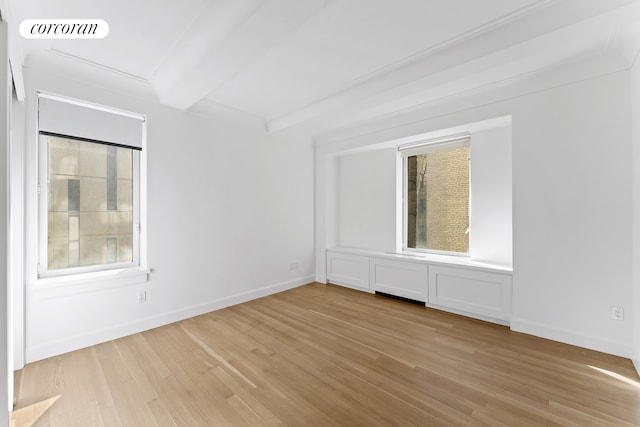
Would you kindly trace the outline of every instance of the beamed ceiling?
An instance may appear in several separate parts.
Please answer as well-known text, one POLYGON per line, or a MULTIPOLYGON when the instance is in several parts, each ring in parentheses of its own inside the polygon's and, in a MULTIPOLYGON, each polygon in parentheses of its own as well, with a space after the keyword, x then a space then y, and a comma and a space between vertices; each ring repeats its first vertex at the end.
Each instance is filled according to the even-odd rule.
POLYGON ((469 92, 532 76, 560 66, 593 57, 603 59, 611 71, 631 67, 640 46, 640 1, 632 0, 123 0, 1 0, 3 16, 9 18, 10 28, 16 31, 21 20, 33 18, 99 18, 109 22, 109 35, 103 40, 27 40, 15 34, 11 62, 33 67, 48 66, 112 84, 130 84, 154 94, 161 104, 184 110, 218 108, 263 121, 270 132, 302 127, 321 129, 371 119, 469 92))

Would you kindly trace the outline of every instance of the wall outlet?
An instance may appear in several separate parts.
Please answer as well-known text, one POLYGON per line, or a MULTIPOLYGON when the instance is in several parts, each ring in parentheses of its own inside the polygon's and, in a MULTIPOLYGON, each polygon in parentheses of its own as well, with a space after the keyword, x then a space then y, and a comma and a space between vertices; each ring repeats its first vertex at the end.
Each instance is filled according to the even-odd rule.
POLYGON ((299 266, 299 263, 298 262, 294 262, 290 264, 290 271, 298 270, 299 266))
POLYGON ((624 320, 624 309, 621 307, 611 306, 612 319, 616 320, 620 320, 620 321, 624 320))
POLYGON ((147 299, 146 289, 138 292, 138 303, 146 303, 147 299))

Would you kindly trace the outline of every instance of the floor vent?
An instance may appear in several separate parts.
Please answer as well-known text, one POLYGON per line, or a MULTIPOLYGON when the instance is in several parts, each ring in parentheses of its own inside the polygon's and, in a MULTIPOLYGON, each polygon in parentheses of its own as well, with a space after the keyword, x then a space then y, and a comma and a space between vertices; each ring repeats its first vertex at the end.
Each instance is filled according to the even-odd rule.
POLYGON ((424 306, 426 302, 417 300, 394 295, 382 292, 376 291, 375 294, 378 295, 391 298, 410 303, 424 306))

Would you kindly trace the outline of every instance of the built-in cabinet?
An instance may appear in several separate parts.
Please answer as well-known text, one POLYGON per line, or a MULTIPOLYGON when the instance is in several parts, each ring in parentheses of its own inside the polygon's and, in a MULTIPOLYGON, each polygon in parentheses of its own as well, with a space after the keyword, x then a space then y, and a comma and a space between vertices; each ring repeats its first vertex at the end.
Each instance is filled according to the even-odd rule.
POLYGON ((427 278, 428 266, 424 264, 399 261, 374 257, 369 258, 370 268, 370 286, 373 291, 381 292, 422 302, 427 302, 427 278))
POLYGON ((512 271, 505 267, 476 262, 463 258, 458 258, 435 255, 413 256, 387 252, 339 248, 327 250, 327 279, 330 283, 370 292, 378 292, 424 302, 426 306, 508 325, 511 313, 512 285, 512 271))
POLYGON ((429 305, 449 308, 501 320, 509 320, 511 312, 511 274, 481 271, 458 267, 446 267, 438 265, 430 265, 429 270, 428 285, 429 305))
POLYGON ((332 283, 361 290, 370 291, 369 266, 370 264, 368 256, 356 255, 354 254, 327 252, 326 266, 327 270, 327 278, 332 283))

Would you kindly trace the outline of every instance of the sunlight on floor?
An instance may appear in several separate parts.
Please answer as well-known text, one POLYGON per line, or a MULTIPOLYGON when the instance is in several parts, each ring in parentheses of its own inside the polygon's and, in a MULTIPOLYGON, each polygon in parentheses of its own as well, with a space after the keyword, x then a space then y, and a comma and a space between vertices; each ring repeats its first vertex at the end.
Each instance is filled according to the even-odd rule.
POLYGON ((62 395, 58 395, 40 402, 35 403, 26 407, 15 410, 11 413, 11 427, 31 427, 62 395))
POLYGON ((613 378, 626 383, 640 389, 640 382, 633 380, 621 375, 614 372, 593 366, 589 365, 590 368, 609 376, 613 378))

